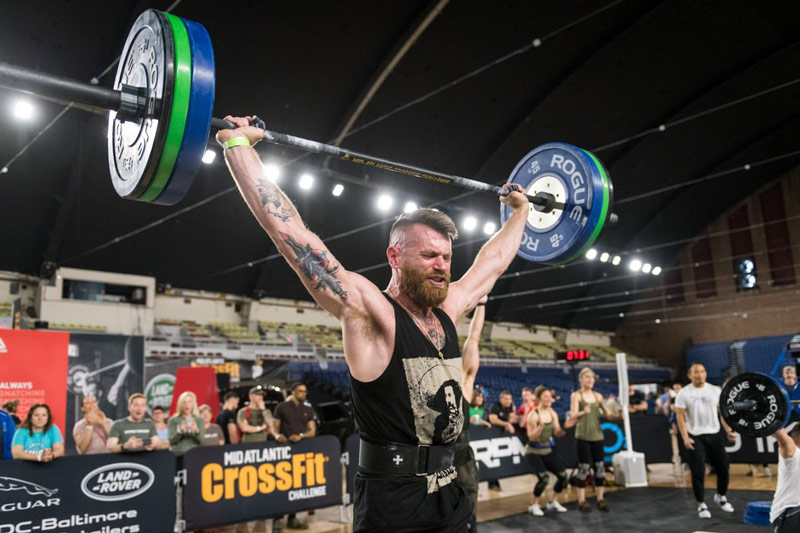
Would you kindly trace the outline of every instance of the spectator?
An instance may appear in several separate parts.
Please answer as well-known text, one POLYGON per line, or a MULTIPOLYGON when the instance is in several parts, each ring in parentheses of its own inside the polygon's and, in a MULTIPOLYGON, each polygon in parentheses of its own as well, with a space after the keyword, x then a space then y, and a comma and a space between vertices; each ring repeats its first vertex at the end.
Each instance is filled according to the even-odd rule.
POLYGON ((151 413, 151 417, 162 445, 161 448, 168 450, 169 446, 168 427, 166 421, 166 412, 164 407, 157 405, 152 408, 151 413))
POLYGON ((115 421, 111 428, 107 442, 107 450, 112 453, 150 451, 160 448, 161 443, 153 421, 144 418, 147 408, 146 397, 140 393, 133 393, 128 400, 129 416, 115 421))
POLYGON ((530 387, 522 387, 521 394, 522 403, 516 412, 520 428, 524 429, 527 421, 528 415, 534 408, 538 399, 530 387))
POLYGON ((2 409, 8 413, 12 418, 16 428, 20 427, 21 421, 16 414, 19 402, 20 400, 16 399, 8 401, 3 404, 2 409))
POLYGON ((216 423, 223 429, 225 442, 227 444, 237 444, 240 440, 238 427, 236 421, 236 413, 239 403, 239 396, 233 391, 228 391, 224 397, 224 401, 223 408, 217 416, 216 423))
POLYGON ((176 413, 169 419, 168 426, 168 432, 171 449, 178 458, 183 455, 189 450, 200 445, 203 441, 204 435, 204 421, 200 418, 197 406, 196 396, 193 392, 185 391, 180 395, 176 404, 176 413))
POLYGON ((306 401, 307 393, 307 386, 302 382, 297 382, 291 388, 291 395, 276 407, 274 418, 274 429, 278 442, 298 442, 303 439, 314 437, 316 433, 316 414, 310 403, 306 401))
POLYGON ((485 409, 484 405, 485 401, 483 392, 479 389, 475 389, 469 411, 469 420, 471 425, 480 425, 488 427, 493 426, 485 418, 485 409))
POLYGON ((211 407, 205 404, 199 407, 198 409, 200 417, 203 421, 204 435, 201 445, 204 446, 221 446, 225 444, 225 441, 222 428, 218 425, 211 422, 213 417, 211 407))
MULTIPOLYGON (((515 425, 517 421, 516 409, 513 403, 511 393, 506 390, 500 392, 499 401, 494 404, 490 411, 489 418, 490 424, 503 428, 505 432, 515 434, 515 425)), ((499 491, 501 488, 498 480, 488 480, 488 489, 499 491)))
POLYGON ((0 410, 0 460, 8 460, 13 459, 12 448, 12 443, 16 430, 16 426, 10 414, 3 410, 0 410))
POLYGON ((791 393, 793 390, 797 383, 797 374, 795 366, 785 366, 782 371, 783 383, 785 388, 791 393))
POLYGON ((628 409, 630 414, 643 414, 647 412, 648 406, 644 396, 639 392, 634 389, 631 384, 629 387, 629 404, 628 409))
POLYGON ((73 436, 75 440, 77 452, 80 454, 102 454, 108 452, 106 444, 112 423, 99 408, 98 403, 96 398, 92 396, 87 396, 83 398, 81 410, 85 416, 76 423, 73 429, 73 436))
POLYGON ((51 411, 48 405, 42 403, 31 406, 26 419, 17 430, 12 441, 12 452, 14 459, 18 459, 41 462, 49 462, 56 458, 64 456, 64 447, 63 438, 58 427, 54 425, 51 411))
MULTIPOLYGON (((313 438, 316 434, 316 414, 310 403, 306 401, 307 393, 307 385, 302 382, 296 382, 291 388, 291 395, 277 406, 275 411, 274 426, 277 441, 283 443, 290 442, 295 443, 307 438, 313 438)), ((289 514, 287 521, 287 527, 293 529, 308 529, 308 524, 297 519, 296 514, 289 514)), ((276 517, 273 521, 273 532, 275 532, 277 523, 283 517, 276 517)))
POLYGON ((237 417, 237 422, 242 435, 241 443, 254 442, 262 442, 268 440, 269 436, 275 436, 272 427, 272 416, 270 411, 265 406, 264 400, 266 392, 261 386, 257 386, 250 389, 249 394, 249 405, 238 410, 237 417))

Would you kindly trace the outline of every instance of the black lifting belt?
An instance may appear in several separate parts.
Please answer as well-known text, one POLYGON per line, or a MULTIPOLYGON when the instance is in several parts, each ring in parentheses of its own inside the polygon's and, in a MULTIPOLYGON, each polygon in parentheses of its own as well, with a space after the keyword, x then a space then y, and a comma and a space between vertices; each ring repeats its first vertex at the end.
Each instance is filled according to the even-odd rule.
POLYGON ((455 453, 455 444, 428 446, 424 445, 390 444, 372 444, 360 438, 359 466, 374 472, 385 474, 410 475, 424 476, 432 474, 453 466, 455 453))

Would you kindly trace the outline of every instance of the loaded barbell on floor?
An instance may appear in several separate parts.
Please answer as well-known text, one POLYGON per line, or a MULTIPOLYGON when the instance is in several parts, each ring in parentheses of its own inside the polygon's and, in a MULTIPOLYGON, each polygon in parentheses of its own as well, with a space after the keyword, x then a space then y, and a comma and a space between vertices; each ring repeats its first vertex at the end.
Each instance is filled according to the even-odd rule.
POLYGON ((773 377, 763 373, 743 373, 729 379, 721 389, 720 404, 720 412, 723 418, 735 432, 754 437, 764 437, 774 434, 777 430, 787 426, 793 409, 800 415, 800 387, 795 387, 791 394, 773 377))
MULTIPOLYGON (((185 196, 198 172, 211 129, 234 128, 232 123, 212 117, 215 91, 214 56, 210 38, 205 28, 198 23, 154 10, 147 10, 138 17, 128 34, 119 63, 113 88, 109 89, 0 62, 0 86, 31 92, 41 97, 79 104, 79 108, 109 113, 108 136, 108 160, 113 186, 122 198, 172 206, 185 196)), ((590 248, 606 225, 616 223, 617 217, 612 212, 613 188, 609 174, 594 154, 566 143, 550 143, 530 151, 514 168, 507 182, 526 188, 531 206, 527 224, 518 255, 533 262, 565 263, 577 258, 590 248)), ((404 164, 263 128, 265 141, 435 182, 502 196, 509 194, 509 189, 453 175, 404 164)), ((510 215, 510 207, 501 205, 501 217, 503 224, 510 215)))

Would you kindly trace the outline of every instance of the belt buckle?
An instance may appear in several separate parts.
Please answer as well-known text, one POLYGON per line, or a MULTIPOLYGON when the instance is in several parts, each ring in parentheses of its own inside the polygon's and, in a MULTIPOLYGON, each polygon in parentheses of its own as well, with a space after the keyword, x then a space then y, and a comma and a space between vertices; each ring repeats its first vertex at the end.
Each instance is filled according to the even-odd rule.
POLYGON ((422 445, 418 445, 417 455, 417 459, 416 476, 420 476, 420 477, 428 475, 428 462, 430 449, 431 445, 424 445, 420 444, 422 445))

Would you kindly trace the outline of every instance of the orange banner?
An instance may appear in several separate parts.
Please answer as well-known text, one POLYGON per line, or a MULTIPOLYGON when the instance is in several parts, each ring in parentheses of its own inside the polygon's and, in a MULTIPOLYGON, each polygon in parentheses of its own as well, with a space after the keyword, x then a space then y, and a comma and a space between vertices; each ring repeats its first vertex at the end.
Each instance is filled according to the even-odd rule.
POLYGON ((67 373, 69 333, 64 332, 54 332, 35 330, 0 330, 0 405, 11 400, 19 400, 16 416, 24 421, 31 405, 38 403, 46 403, 50 408, 55 422, 64 436, 65 432, 67 373))

